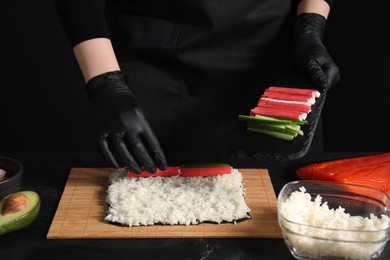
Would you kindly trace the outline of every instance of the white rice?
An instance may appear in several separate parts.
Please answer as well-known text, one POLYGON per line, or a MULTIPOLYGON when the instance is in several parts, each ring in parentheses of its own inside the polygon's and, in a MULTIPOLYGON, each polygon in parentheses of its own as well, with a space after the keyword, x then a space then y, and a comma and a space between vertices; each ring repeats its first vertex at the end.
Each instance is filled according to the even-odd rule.
POLYGON ((311 195, 307 193, 304 187, 301 187, 300 191, 293 192, 287 200, 280 205, 280 215, 289 220, 287 221, 280 219, 280 223, 282 227, 289 231, 284 234, 287 241, 298 255, 304 255, 309 256, 314 259, 327 259, 327 257, 335 257, 344 259, 368 259, 380 253, 383 249, 388 239, 388 234, 390 226, 390 218, 383 214, 379 217, 371 213, 369 217, 353 216, 345 212, 344 208, 331 209, 326 202, 322 202, 322 196, 316 196, 313 201, 311 195), (299 225, 289 222, 290 221, 301 224, 299 225))
POLYGON ((127 171, 114 171, 109 177, 109 185, 106 200, 109 205, 108 213, 105 220, 118 223, 129 226, 140 226, 160 224, 169 225, 187 225, 198 224, 202 222, 212 222, 216 223, 227 222, 234 222, 241 219, 250 218, 249 214, 250 209, 245 202, 244 197, 244 187, 242 175, 237 169, 233 169, 232 173, 222 175, 207 177, 182 177, 178 176, 166 177, 127 177, 127 171))

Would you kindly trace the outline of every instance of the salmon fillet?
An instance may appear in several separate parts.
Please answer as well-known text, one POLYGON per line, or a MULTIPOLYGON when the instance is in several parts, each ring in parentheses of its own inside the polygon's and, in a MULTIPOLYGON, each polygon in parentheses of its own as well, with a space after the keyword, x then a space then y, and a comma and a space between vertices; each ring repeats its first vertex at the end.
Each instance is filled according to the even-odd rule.
POLYGON ((348 158, 322 162, 314 163, 298 168, 296 171, 297 176, 302 179, 313 180, 319 180, 340 182, 344 182, 368 186, 379 189, 390 195, 390 153, 384 153, 380 154, 348 158))

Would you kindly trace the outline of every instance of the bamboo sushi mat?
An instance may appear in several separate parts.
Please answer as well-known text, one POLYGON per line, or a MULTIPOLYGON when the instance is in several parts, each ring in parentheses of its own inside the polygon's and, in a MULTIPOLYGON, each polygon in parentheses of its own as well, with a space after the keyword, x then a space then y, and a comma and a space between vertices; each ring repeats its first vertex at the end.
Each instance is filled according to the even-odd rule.
POLYGON ((112 168, 72 168, 65 186, 55 214, 47 234, 47 239, 92 239, 123 238, 283 238, 277 220, 277 208, 276 197, 267 169, 238 169, 242 173, 245 186, 245 201, 251 209, 250 214, 252 218, 235 224, 231 223, 216 224, 208 223, 203 223, 196 225, 163 225, 130 227, 113 224, 104 220, 108 206, 105 201, 108 184, 108 175, 112 172, 112 168))

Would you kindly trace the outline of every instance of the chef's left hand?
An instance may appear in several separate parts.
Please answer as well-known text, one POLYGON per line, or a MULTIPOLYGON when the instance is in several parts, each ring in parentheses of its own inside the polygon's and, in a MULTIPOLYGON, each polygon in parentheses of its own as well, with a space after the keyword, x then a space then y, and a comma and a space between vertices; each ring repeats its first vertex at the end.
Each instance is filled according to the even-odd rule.
POLYGON ((297 68, 305 72, 309 77, 311 81, 315 84, 317 89, 321 92, 325 92, 327 91, 340 80, 339 69, 338 67, 329 54, 323 42, 323 37, 326 24, 326 18, 320 15, 313 13, 304 13, 297 16, 294 34, 294 45, 293 50, 294 60, 297 68))

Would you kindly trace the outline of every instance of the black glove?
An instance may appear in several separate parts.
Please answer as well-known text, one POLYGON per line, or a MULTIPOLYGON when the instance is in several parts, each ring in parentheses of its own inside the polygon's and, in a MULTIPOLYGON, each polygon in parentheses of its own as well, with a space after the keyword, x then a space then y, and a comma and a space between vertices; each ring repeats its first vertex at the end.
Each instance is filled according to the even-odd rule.
POLYGON ((150 127, 137 103, 137 99, 130 90, 126 81, 125 75, 119 71, 105 73, 97 76, 89 80, 86 85, 86 90, 92 102, 93 110, 93 121, 97 134, 99 150, 105 159, 109 160, 114 168, 122 167, 127 167, 136 173, 140 173, 143 168, 152 173, 156 172, 156 166, 162 170, 167 169, 167 164, 165 156, 156 137, 150 127))
POLYGON ((294 58, 297 68, 307 73, 310 78, 320 92, 324 92, 328 90, 340 80, 339 69, 327 51, 327 50, 323 43, 323 37, 326 24, 326 19, 321 15, 313 13, 304 13, 297 16, 295 25, 294 36, 294 58))

